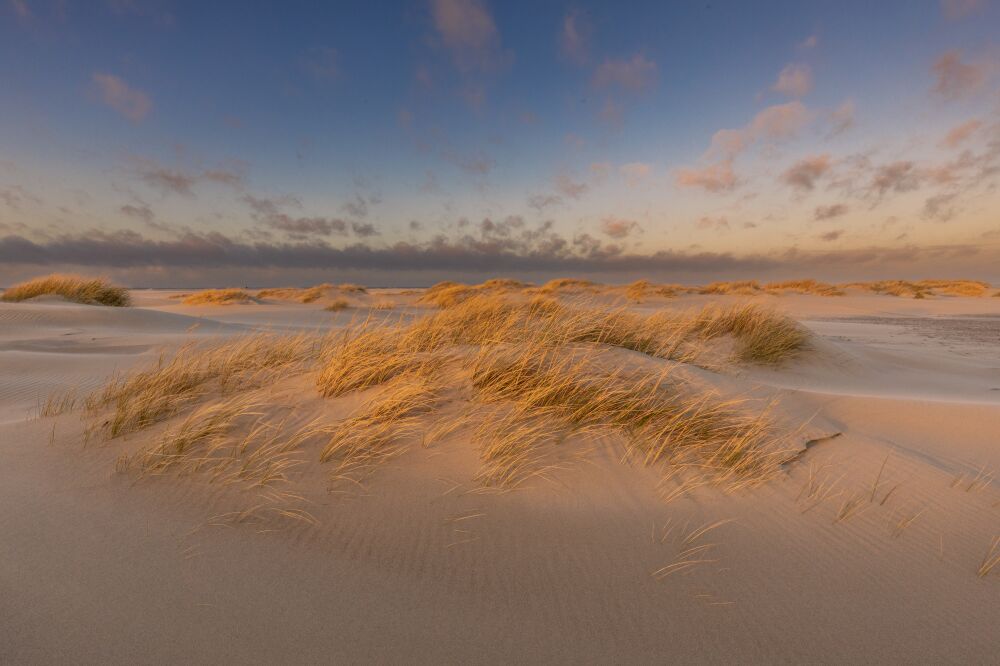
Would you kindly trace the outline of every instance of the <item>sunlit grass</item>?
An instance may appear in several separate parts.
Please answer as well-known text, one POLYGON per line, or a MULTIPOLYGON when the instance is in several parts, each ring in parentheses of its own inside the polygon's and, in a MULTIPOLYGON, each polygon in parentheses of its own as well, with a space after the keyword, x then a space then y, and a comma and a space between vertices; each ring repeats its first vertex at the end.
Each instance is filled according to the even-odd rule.
POLYGON ((131 305, 131 298, 128 289, 114 285, 102 278, 88 278, 75 275, 54 274, 34 279, 11 286, 0 295, 0 301, 17 302, 45 295, 61 296, 69 301, 84 304, 123 307, 131 305))

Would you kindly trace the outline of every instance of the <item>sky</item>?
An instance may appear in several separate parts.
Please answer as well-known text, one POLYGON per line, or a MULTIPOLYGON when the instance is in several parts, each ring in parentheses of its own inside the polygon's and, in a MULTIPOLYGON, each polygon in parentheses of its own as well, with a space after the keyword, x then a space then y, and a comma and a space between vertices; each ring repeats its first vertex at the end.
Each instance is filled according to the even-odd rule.
POLYGON ((133 286, 264 286, 350 280, 374 286, 423 286, 447 279, 586 277, 614 283, 640 278, 682 282, 809 277, 831 280, 968 277, 1000 282, 1000 5, 996 0, 604 2, 429 0, 365 2, 106 0, 0 0, 0 285, 54 271, 101 274, 133 286))

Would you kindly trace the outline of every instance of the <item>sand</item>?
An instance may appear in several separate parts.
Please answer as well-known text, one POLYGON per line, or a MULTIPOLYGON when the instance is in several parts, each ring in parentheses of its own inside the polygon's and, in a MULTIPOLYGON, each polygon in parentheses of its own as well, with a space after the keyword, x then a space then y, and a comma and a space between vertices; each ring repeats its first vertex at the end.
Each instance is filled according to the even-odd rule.
MULTIPOLYGON (((311 511, 321 523, 268 531, 252 524, 213 523, 232 501, 190 478, 141 479, 114 472, 115 450, 96 443, 84 448, 79 414, 34 419, 30 412, 55 389, 95 389, 109 373, 147 364, 187 341, 237 335, 253 330, 316 330, 345 325, 361 311, 324 312, 321 303, 267 302, 227 306, 184 306, 168 292, 135 291, 136 308, 120 309, 47 302, 0 303, 0 662, 5 663, 474 663, 519 662, 594 663, 996 663, 1000 575, 978 576, 976 572, 1000 526, 1000 484, 972 482, 1000 466, 1000 298, 941 297, 921 300, 870 295, 756 297, 793 315, 815 334, 812 350, 776 369, 752 368, 716 378, 720 386, 735 384, 780 398, 783 414, 804 426, 799 439, 811 442, 781 478, 756 489, 727 494, 710 487, 666 503, 659 470, 621 462, 614 447, 594 447, 579 463, 508 493, 482 493, 473 482, 477 453, 460 438, 426 449, 414 447, 382 467, 363 491, 348 497, 320 494, 311 511), (676 560, 680 536, 719 521, 698 543, 715 543, 710 563, 658 580, 650 574, 676 560), (810 482, 837 489, 826 500, 809 498, 810 482), (859 513, 838 521, 845 500, 861 497, 859 513)), ((398 305, 376 317, 411 317, 423 312, 410 293, 376 293, 398 305)), ((308 383, 290 383, 273 389, 322 405, 308 383)), ((707 297, 689 296, 639 305, 640 310, 701 304, 707 297)))

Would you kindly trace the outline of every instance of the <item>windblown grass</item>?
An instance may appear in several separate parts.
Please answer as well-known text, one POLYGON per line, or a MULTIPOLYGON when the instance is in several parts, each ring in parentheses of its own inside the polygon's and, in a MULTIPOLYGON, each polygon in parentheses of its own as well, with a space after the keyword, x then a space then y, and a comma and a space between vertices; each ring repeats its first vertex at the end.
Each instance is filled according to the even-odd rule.
POLYGON ((678 285, 657 285, 646 280, 638 280, 626 286, 625 293, 627 299, 634 302, 641 302, 651 296, 674 297, 685 290, 678 285))
POLYGON ((131 305, 131 298, 128 289, 114 285, 102 278, 88 278, 75 275, 51 274, 14 285, 5 290, 0 297, 0 301, 17 302, 45 295, 58 295, 70 301, 83 304, 123 307, 131 305))
POLYGON ((509 292, 522 291, 531 287, 532 284, 509 279, 490 279, 478 285, 466 285, 449 281, 438 283, 424 291, 416 301, 421 304, 433 305, 443 309, 455 306, 474 296, 493 295, 509 292))
POLYGON ((318 357, 322 340, 316 336, 258 334, 207 346, 190 346, 180 349, 170 360, 162 357, 155 367, 112 377, 103 388, 87 396, 84 407, 91 415, 106 414, 98 429, 105 438, 113 438, 143 429, 172 416, 187 407, 214 393, 225 394, 237 388, 244 390, 262 385, 280 374, 302 368, 307 359, 318 357))
POLYGON ((762 292, 764 288, 755 280, 747 281, 719 282, 714 282, 699 288, 699 293, 704 294, 731 295, 754 295, 762 292))
POLYGON ((344 310, 350 308, 350 304, 347 300, 340 298, 342 299, 336 299, 323 308, 327 311, 335 312, 344 310))
POLYGON ((186 305, 219 305, 242 304, 253 302, 256 300, 252 295, 241 289, 229 288, 227 289, 211 289, 205 290, 188 295, 183 298, 182 303, 186 305))
POLYGON ((259 290, 256 294, 257 298, 271 298, 283 300, 294 300, 304 303, 311 303, 323 297, 330 291, 334 289, 333 285, 325 283, 306 288, 275 288, 259 290))
POLYGON ((347 294, 362 294, 367 292, 366 288, 360 285, 347 283, 339 285, 327 283, 304 288, 273 288, 260 290, 256 293, 257 298, 271 298, 283 300, 293 300, 303 303, 311 303, 328 296, 335 292, 347 294))
MULTIPOLYGON (((676 371, 678 363, 699 361, 703 349, 719 342, 735 362, 777 363, 804 348, 806 332, 785 316, 752 304, 640 315, 623 309, 607 310, 562 304, 547 296, 518 293, 503 295, 492 288, 414 321, 374 317, 327 335, 256 334, 219 343, 187 346, 149 368, 116 376, 82 403, 93 433, 107 441, 163 423, 154 443, 120 465, 135 464, 143 475, 177 470, 207 474, 210 480, 256 488, 285 483, 291 470, 312 460, 327 467, 331 481, 361 482, 375 467, 416 443, 443 438, 469 423, 482 463, 475 480, 486 486, 512 487, 559 465, 596 437, 622 443, 628 459, 697 474, 698 480, 683 487, 724 484, 728 488, 750 487, 774 477, 787 453, 769 404, 720 395, 676 371), (279 381, 312 374, 318 394, 329 401, 357 393, 362 403, 348 417, 333 423, 323 417, 293 427, 271 417, 277 407, 261 396, 261 389, 279 381), (623 363, 617 347, 649 356, 642 364, 623 363), (311 452, 304 444, 315 441, 319 446, 311 452)), ((496 289, 521 288, 504 283, 496 289)))
POLYGON ((984 296, 991 287, 989 283, 972 280, 925 280, 915 281, 893 280, 849 283, 841 286, 847 288, 859 288, 879 294, 890 295, 900 297, 910 297, 919 299, 937 295, 946 295, 975 297, 984 296))
POLYGON ((825 296, 842 296, 846 293, 837 286, 812 279, 797 280, 767 283, 764 287, 765 290, 772 293, 782 293, 789 292, 825 296))

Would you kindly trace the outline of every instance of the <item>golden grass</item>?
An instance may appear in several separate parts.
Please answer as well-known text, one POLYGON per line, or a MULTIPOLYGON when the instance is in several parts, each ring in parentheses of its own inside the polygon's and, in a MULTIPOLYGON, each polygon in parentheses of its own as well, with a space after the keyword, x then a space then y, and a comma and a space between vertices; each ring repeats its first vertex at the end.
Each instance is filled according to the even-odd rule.
POLYGON ((396 303, 389 299, 377 299, 369 306, 373 310, 391 310, 396 307, 396 303))
POLYGON ((678 285, 658 285, 646 280, 638 280, 625 287, 625 294, 627 299, 633 302, 641 303, 649 296, 674 297, 686 289, 678 285))
POLYGON ((714 282, 699 288, 698 293, 705 294, 730 295, 756 295, 764 290, 756 280, 750 280, 748 281, 714 282))
MULTIPOLYGON (((722 484, 732 489, 760 484, 778 473, 786 452, 769 404, 724 396, 695 384, 674 369, 677 362, 698 361, 703 348, 719 342, 736 362, 779 362, 805 347, 807 333, 781 314, 753 305, 715 306, 643 316, 623 309, 605 310, 564 305, 544 296, 483 292, 414 321, 369 319, 332 334, 260 334, 182 348, 154 366, 115 376, 82 402, 93 433, 108 441, 167 421, 151 446, 119 462, 123 470, 134 462, 143 475, 177 470, 207 474, 210 480, 250 487, 286 483, 290 469, 308 461, 305 441, 322 442, 314 461, 331 465, 330 479, 357 483, 374 468, 418 441, 426 447, 470 423, 482 464, 474 479, 485 486, 513 487, 563 463, 595 437, 622 443, 627 457, 648 465, 666 465, 698 476, 680 489, 722 484), (361 406, 340 422, 291 425, 265 416, 280 408, 259 395, 258 388, 313 372, 318 395, 330 399, 363 392, 361 406), (649 355, 648 365, 624 363, 615 347, 649 355)), ((50 412, 74 408, 75 400, 53 397, 50 412)))
POLYGON ((990 546, 977 571, 979 577, 986 577, 996 568, 1000 565, 1000 536, 993 536, 990 546))
POLYGON ((330 290, 335 289, 333 285, 325 283, 306 288, 273 288, 260 290, 256 293, 257 298, 272 298, 284 300, 294 300, 304 303, 311 303, 325 296, 330 290))
POLYGON ((131 305, 131 298, 128 289, 114 285, 102 278, 88 278, 76 275, 60 274, 51 274, 14 285, 6 289, 0 296, 0 300, 11 302, 18 302, 44 295, 58 295, 70 301, 83 304, 123 307, 131 305))
POLYGON ((344 310, 350 308, 350 304, 347 300, 343 299, 337 299, 326 305, 324 309, 327 311, 335 312, 344 310))
POLYGON ((522 291, 531 287, 532 284, 509 279, 490 279, 478 285, 466 285, 450 281, 440 282, 423 291, 417 300, 417 303, 431 305, 444 309, 455 306, 474 296, 509 292, 514 291, 522 291))
POLYGON ((788 292, 826 296, 842 296, 846 293, 838 286, 811 279, 795 280, 769 283, 764 286, 765 290, 772 293, 783 293, 788 292))
POLYGON ((323 283, 318 285, 302 288, 291 287, 287 288, 272 288, 260 290, 256 293, 257 298, 271 298, 283 300, 293 300, 303 303, 311 303, 328 296, 333 292, 352 294, 359 294, 366 293, 366 288, 360 285, 347 283, 338 285, 323 283))
POLYGON ((595 291, 599 286, 598 284, 589 280, 569 278, 560 278, 551 280, 538 289, 539 293, 548 294, 566 291, 574 292, 575 291, 595 291))
POLYGON ((849 283, 840 286, 844 288, 859 288, 879 294, 901 297, 910 297, 919 299, 937 295, 946 295, 975 297, 984 296, 991 287, 987 282, 971 280, 924 280, 916 281, 894 280, 849 283))
POLYGON ((283 373, 302 367, 306 359, 318 357, 322 340, 310 334, 287 335, 257 334, 213 345, 184 347, 169 360, 162 357, 155 367, 113 376, 103 388, 87 396, 84 403, 86 411, 95 416, 107 413, 97 429, 107 438, 113 438, 143 429, 177 414, 181 410, 213 393, 228 393, 237 386, 242 390, 260 386, 283 373))
POLYGON ((254 302, 255 298, 249 293, 241 289, 231 288, 225 289, 210 289, 197 292, 186 296, 182 299, 182 303, 186 305, 219 305, 242 304, 254 302))

